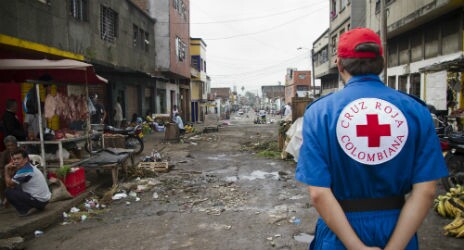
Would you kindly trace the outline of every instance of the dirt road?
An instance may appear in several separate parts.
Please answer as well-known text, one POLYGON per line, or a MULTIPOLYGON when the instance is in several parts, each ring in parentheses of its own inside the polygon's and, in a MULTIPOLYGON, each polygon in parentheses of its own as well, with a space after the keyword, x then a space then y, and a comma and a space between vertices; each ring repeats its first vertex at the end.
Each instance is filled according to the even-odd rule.
MULTIPOLYGON (((82 222, 56 226, 45 231, 43 236, 27 241, 27 249, 218 249, 307 249, 318 213, 311 206, 305 186, 294 180, 295 162, 262 157, 242 145, 256 145, 277 138, 277 124, 261 125, 252 124, 252 117, 233 116, 232 125, 222 129, 217 133, 204 134, 182 144, 156 145, 157 150, 164 146, 162 153, 176 166, 169 172, 153 178, 144 178, 126 183, 121 187, 129 193, 128 197, 115 201, 103 212, 82 222), (145 189, 140 193, 128 192, 132 189, 145 189)), ((463 241, 449 238, 442 235, 440 228, 449 221, 440 218, 431 211, 425 224, 422 228, 420 237, 422 249, 462 249, 463 241)), ((152 151, 148 145, 146 152, 152 151)))

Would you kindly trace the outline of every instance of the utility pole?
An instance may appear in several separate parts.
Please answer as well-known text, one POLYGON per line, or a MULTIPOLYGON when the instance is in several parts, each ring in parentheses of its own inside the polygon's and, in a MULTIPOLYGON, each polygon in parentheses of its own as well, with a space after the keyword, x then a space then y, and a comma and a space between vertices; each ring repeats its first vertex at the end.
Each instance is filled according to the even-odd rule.
POLYGON ((380 0, 380 16, 381 14, 380 23, 380 34, 382 42, 383 51, 385 63, 383 71, 383 82, 388 85, 387 80, 388 55, 387 42, 387 20, 386 5, 386 1, 388 0, 380 0))
POLYGON ((315 80, 314 71, 315 73, 314 67, 315 69, 314 62, 314 49, 315 48, 311 49, 311 68, 312 66, 311 73, 311 86, 313 89, 313 98, 315 101, 316 97, 316 93, 315 80))

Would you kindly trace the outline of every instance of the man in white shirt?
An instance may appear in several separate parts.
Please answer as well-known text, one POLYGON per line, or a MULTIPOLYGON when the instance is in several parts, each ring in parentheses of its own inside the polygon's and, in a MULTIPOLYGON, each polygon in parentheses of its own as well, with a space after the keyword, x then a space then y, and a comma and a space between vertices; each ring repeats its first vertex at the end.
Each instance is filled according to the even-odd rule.
POLYGON ((291 120, 292 113, 292 109, 290 103, 290 102, 285 105, 284 119, 287 120, 291 120))
POLYGON ((117 102, 115 103, 114 112, 115 112, 114 115, 115 126, 116 128, 120 128, 121 127, 121 123, 123 119, 123 115, 122 108, 120 103, 121 101, 121 97, 117 97, 117 102))
POLYGON ((183 122, 178 112, 177 114, 176 112, 175 117, 175 121, 178 126, 179 130, 181 135, 185 134, 185 130, 184 127, 183 122))

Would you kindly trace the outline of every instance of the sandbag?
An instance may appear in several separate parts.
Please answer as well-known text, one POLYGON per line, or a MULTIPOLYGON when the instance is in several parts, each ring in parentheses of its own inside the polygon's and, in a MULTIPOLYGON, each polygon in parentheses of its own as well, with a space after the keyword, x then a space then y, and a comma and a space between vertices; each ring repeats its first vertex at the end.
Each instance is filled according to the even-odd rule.
POLYGON ((51 196, 51 200, 50 198, 49 202, 53 202, 70 199, 74 197, 69 193, 64 184, 60 179, 54 178, 50 178, 49 181, 50 182, 49 186, 51 190, 52 195, 51 196))

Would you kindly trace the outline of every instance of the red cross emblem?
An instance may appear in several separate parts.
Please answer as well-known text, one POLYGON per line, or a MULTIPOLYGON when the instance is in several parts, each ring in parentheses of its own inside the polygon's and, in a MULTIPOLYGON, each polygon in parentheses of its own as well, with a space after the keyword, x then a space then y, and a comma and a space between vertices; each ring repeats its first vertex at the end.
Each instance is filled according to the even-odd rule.
POLYGON ((357 136, 360 137, 367 137, 368 139, 368 147, 379 147, 380 145, 380 138, 383 136, 391 136, 391 131, 390 124, 379 124, 378 115, 376 114, 366 114, 367 124, 365 125, 356 125, 357 136))
POLYGON ((338 117, 336 131, 338 144, 343 152, 352 159, 360 163, 370 165, 377 165, 388 161, 399 155, 407 141, 409 131, 406 117, 398 107, 388 101, 376 98, 361 98, 348 103, 341 111, 338 117))

